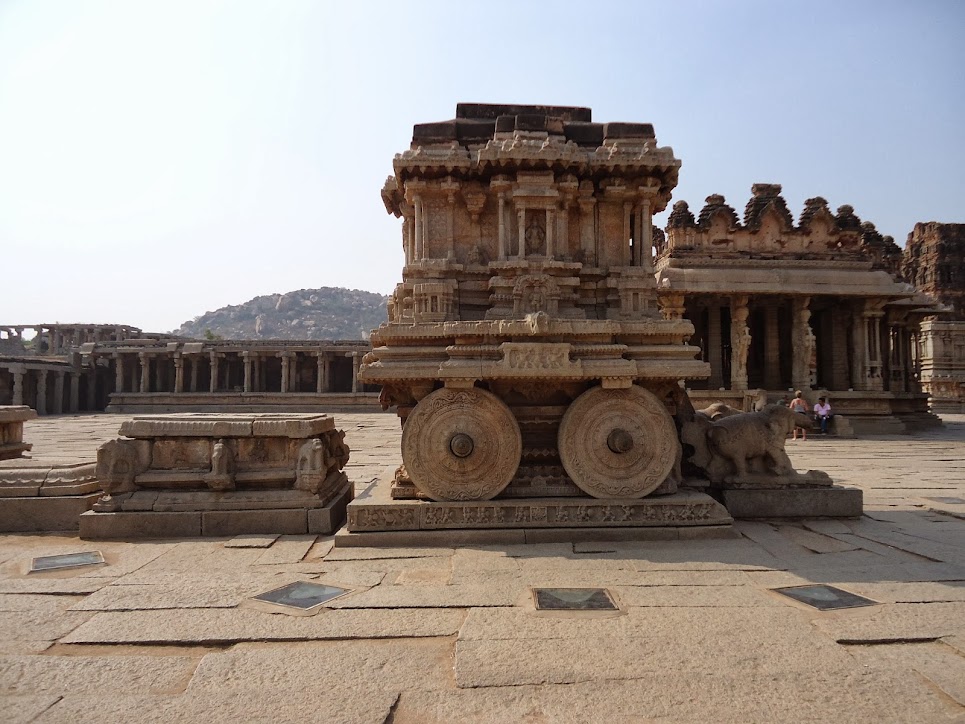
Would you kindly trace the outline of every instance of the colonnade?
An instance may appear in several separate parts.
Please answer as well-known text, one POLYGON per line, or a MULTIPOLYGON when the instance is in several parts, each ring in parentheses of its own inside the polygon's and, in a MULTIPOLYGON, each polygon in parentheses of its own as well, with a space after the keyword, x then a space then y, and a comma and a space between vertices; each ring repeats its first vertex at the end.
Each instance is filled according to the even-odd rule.
POLYGON ((918 392, 918 362, 914 353, 918 323, 900 308, 889 308, 887 299, 869 299, 811 298, 807 296, 751 295, 699 295, 661 294, 660 302, 664 316, 671 319, 688 318, 696 325, 693 342, 701 347, 704 360, 710 364, 711 374, 706 384, 707 389, 745 390, 752 388, 776 390, 821 388, 831 390, 918 392))
POLYGON ((35 409, 40 415, 71 413, 98 410, 96 379, 96 370, 88 368, 72 368, 65 365, 51 365, 33 362, 0 361, 0 404, 27 405, 35 409))
POLYGON ((85 325, 63 324, 42 324, 38 325, 0 325, 0 338, 10 339, 23 343, 26 330, 34 330, 36 343, 33 350, 36 354, 65 355, 75 348, 85 344, 107 342, 112 341, 116 342, 139 337, 142 333, 140 329, 125 325, 85 325))
POLYGON ((237 392, 324 393, 362 391, 357 377, 363 352, 357 350, 346 352, 289 350, 273 351, 248 350, 228 351, 214 349, 188 353, 153 349, 138 351, 115 351, 112 356, 115 378, 114 391, 121 393, 207 393, 237 392), (341 357, 351 359, 350 389, 338 389, 336 368, 341 357))

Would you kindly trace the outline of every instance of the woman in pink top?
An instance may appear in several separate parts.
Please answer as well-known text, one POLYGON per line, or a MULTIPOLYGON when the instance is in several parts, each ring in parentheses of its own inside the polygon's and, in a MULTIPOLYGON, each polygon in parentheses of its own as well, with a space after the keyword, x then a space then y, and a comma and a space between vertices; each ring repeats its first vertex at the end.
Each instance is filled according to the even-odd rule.
POLYGON ((831 417, 831 408, 825 397, 819 397, 817 402, 814 406, 813 411, 820 424, 820 432, 823 434, 827 434, 828 430, 828 424, 831 417))

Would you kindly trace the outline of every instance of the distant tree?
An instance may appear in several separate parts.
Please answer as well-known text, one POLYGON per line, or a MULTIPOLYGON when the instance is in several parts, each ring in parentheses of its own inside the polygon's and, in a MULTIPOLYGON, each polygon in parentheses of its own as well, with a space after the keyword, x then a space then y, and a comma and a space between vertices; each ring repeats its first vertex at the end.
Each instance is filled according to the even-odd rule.
POLYGON ((204 339, 210 341, 218 341, 223 340, 223 337, 212 332, 210 329, 206 328, 203 333, 204 339))

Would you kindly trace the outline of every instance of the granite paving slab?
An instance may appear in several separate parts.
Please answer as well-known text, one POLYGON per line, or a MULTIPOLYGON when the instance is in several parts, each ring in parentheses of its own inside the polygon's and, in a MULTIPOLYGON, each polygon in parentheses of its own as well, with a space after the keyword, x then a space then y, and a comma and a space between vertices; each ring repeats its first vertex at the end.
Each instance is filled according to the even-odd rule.
POLYGON ((275 615, 252 609, 234 609, 210 609, 123 611, 96 614, 89 622, 61 639, 62 643, 110 644, 130 643, 173 644, 218 644, 254 641, 281 641, 449 636, 455 634, 466 614, 459 609, 325 610, 311 617, 291 617, 275 615))

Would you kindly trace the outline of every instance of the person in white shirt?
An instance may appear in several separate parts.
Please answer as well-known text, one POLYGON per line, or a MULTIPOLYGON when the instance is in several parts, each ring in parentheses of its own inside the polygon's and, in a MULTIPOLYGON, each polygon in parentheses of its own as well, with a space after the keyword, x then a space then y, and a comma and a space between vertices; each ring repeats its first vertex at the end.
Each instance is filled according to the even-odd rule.
POLYGON ((823 434, 827 434, 828 430, 828 426, 831 416, 831 407, 824 397, 819 397, 817 402, 814 406, 813 411, 820 425, 820 432, 823 434))

